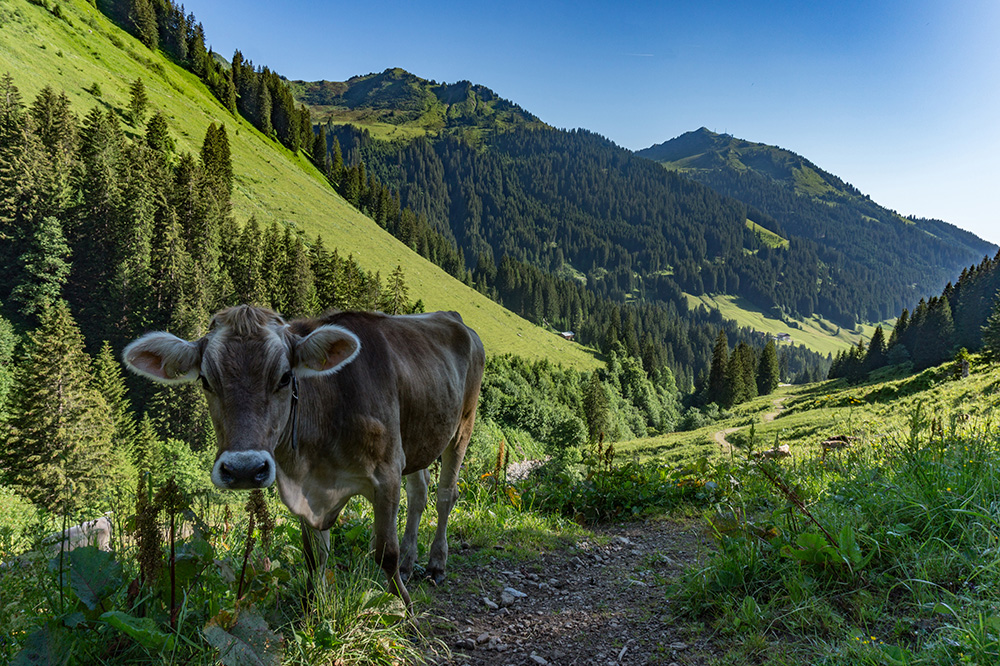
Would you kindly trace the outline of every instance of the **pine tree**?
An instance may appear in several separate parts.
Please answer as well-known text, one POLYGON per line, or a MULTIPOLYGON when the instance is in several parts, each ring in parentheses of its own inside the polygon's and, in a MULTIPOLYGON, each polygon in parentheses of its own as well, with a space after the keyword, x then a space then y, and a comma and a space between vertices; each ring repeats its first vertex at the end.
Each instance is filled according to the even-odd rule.
POLYGON ((887 348, 884 331, 882 327, 878 326, 870 341, 863 365, 866 372, 870 372, 886 365, 887 361, 887 348))
POLYGON ((145 88, 142 78, 137 78, 130 86, 130 99, 127 116, 130 125, 137 128, 141 127, 145 122, 145 117, 149 100, 145 88))
POLYGON ((290 228, 286 227, 284 239, 285 245, 285 264, 282 271, 281 282, 284 291, 283 298, 284 306, 282 311, 287 317, 296 318, 314 315, 318 309, 314 282, 308 250, 299 235, 292 235, 290 228))
MULTIPOLYGON (((10 321, 0 316, 0 433, 4 432, 4 423, 8 418, 7 401, 14 379, 14 354, 18 338, 10 321)), ((0 479, 3 475, 3 470, 0 466, 0 479)))
POLYGON ((175 144, 173 139, 170 134, 166 118, 160 111, 156 111, 147 123, 145 137, 146 145, 153 150, 166 156, 170 155, 175 150, 175 144))
POLYGON ((131 404, 128 398, 121 365, 108 342, 104 341, 100 350, 94 361, 93 376, 94 387, 101 393, 108 407, 112 430, 112 445, 115 451, 126 457, 131 462, 135 460, 137 446, 138 428, 131 404))
POLYGON ((724 330, 720 330, 715 342, 705 398, 705 404, 714 403, 722 405, 726 395, 726 370, 729 360, 728 340, 724 330))
POLYGON ((91 386, 88 374, 91 362, 83 348, 83 338, 64 301, 59 301, 42 314, 40 327, 29 333, 26 354, 16 373, 10 400, 11 419, 8 424, 6 444, 0 455, 9 479, 18 490, 34 502, 50 510, 68 511, 71 515, 83 507, 94 507, 106 488, 112 465, 110 453, 111 424, 106 403, 100 393, 91 386))
POLYGON ((1000 361, 1000 291, 994 297, 991 312, 983 328, 983 353, 989 360, 996 361, 1000 361))
POLYGON ((390 275, 385 286, 380 302, 379 309, 385 313, 394 315, 407 313, 409 307, 408 294, 408 288, 405 283, 402 267, 398 265, 390 275))
POLYGON ((151 0, 131 0, 130 5, 129 18, 140 41, 150 49, 155 51, 158 47, 159 36, 156 15, 151 0))
POLYGON ((20 259, 23 265, 24 281, 17 285, 12 292, 12 299, 21 303, 21 312, 26 318, 33 319, 62 297, 62 291, 70 271, 69 255, 70 249, 63 235, 61 222, 53 217, 45 217, 35 232, 29 249, 20 259))
POLYGON ((756 376, 756 382, 758 395, 769 395, 778 387, 780 375, 778 358, 774 339, 769 339, 762 352, 758 365, 756 376))
POLYGON ((201 157, 203 169, 207 178, 217 189, 218 199, 228 203, 232 195, 233 179, 233 168, 231 158, 231 150, 224 124, 216 127, 215 123, 211 123, 207 131, 201 150, 201 157))

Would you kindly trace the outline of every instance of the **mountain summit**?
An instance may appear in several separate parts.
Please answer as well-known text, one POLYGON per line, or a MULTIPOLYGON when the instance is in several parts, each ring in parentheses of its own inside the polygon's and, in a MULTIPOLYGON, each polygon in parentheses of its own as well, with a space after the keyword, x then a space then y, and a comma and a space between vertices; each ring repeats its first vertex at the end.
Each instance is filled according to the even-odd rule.
POLYGON ((481 129, 498 129, 516 125, 544 126, 538 118, 512 102, 502 98, 489 88, 466 81, 447 84, 421 78, 400 68, 390 68, 382 72, 353 77, 344 82, 320 81, 312 82, 292 81, 291 85, 297 99, 311 107, 315 122, 350 122, 364 124, 377 123, 433 131, 476 128, 481 129))

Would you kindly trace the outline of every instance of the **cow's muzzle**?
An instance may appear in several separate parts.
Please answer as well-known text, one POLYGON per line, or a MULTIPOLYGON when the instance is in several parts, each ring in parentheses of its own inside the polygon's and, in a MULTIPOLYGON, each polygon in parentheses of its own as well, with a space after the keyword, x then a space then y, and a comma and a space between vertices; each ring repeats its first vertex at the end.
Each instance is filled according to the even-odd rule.
POLYGON ((225 451, 220 455, 215 464, 212 473, 212 481, 217 487, 225 489, 248 489, 269 487, 275 480, 275 463, 272 456, 264 451, 225 451))

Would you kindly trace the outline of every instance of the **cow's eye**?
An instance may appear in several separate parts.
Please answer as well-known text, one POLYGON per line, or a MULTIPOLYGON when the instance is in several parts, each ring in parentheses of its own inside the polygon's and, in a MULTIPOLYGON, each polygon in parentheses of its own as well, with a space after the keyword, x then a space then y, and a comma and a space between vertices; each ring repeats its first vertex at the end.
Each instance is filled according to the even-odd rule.
POLYGON ((207 379, 204 375, 199 375, 199 379, 201 383, 203 389, 207 392, 213 392, 211 387, 207 379))
POLYGON ((280 377, 277 388, 279 390, 284 388, 290 384, 292 377, 291 371, 287 371, 280 377))

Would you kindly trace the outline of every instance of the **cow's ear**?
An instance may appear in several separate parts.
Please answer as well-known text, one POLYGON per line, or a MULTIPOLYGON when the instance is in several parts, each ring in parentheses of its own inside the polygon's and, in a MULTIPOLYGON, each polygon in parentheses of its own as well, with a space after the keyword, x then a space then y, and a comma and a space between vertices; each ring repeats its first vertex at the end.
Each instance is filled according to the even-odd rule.
POLYGON ((355 359, 361 348, 360 339, 352 332, 337 325, 326 325, 318 328, 296 344, 294 354, 295 371, 301 376, 324 374, 336 372, 355 359))
POLYGON ((138 374, 162 383, 173 384, 194 381, 200 374, 201 353, 199 347, 196 343, 185 340, 166 332, 152 332, 141 337, 128 345, 123 352, 123 359, 127 367, 138 374))

